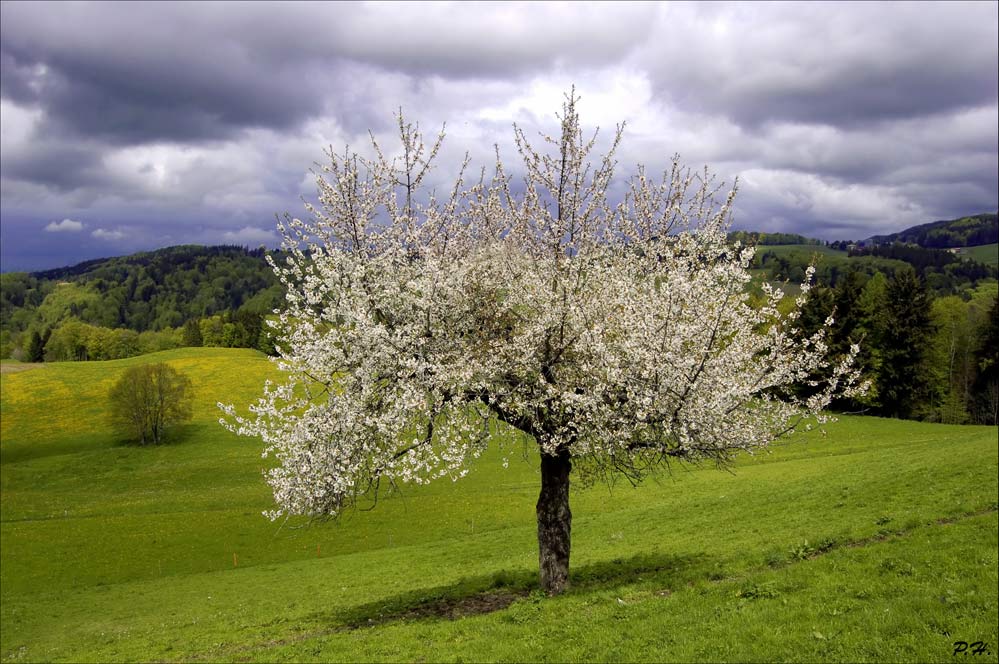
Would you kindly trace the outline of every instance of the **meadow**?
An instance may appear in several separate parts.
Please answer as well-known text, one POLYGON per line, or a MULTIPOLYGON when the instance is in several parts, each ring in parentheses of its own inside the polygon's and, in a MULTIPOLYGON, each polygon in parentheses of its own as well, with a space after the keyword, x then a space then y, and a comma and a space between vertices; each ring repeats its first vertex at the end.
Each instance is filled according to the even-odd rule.
POLYGON ((999 244, 994 243, 992 244, 975 246, 966 248, 962 251, 962 255, 974 260, 985 264, 994 266, 999 265, 999 244))
MULTIPOLYGON (((848 258, 848 252, 819 245, 812 245, 801 244, 797 245, 765 245, 757 247, 757 254, 771 252, 778 256, 786 256, 803 253, 815 257, 820 257, 848 258)), ((961 248, 960 253, 962 257, 988 265, 999 265, 999 244, 994 244, 981 245, 961 248)))
POLYGON ((814 257, 832 257, 846 259, 849 252, 821 245, 803 244, 793 244, 791 245, 762 245, 757 247, 756 252, 759 255, 769 252, 781 257, 798 254, 802 254, 814 257))
POLYGON ((496 432, 505 449, 491 448, 462 480, 409 488, 332 523, 271 522, 260 514, 272 506, 258 440, 237 438, 218 425, 217 401, 248 405, 275 370, 263 354, 243 349, 187 348, 123 360, 26 365, 3 363, 0 388, 0 661, 955 661, 998 661, 999 444, 996 427, 951 426, 853 416, 772 445, 770 452, 740 459, 730 473, 709 466, 682 468, 639 485, 573 485, 572 588, 557 599, 537 594, 534 506, 538 489, 537 457, 514 431, 496 432), (161 447, 140 448, 122 443, 106 424, 106 393, 126 366, 163 360, 192 377, 196 416, 161 447), (955 657, 955 642, 982 643, 955 657))

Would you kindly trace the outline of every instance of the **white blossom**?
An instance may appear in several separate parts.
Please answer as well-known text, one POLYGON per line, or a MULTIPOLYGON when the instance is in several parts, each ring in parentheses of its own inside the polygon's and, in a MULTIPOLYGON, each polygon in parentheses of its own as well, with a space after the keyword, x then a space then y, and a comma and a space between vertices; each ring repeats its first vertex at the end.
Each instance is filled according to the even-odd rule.
POLYGON ((319 205, 307 205, 309 219, 285 218, 279 225, 287 258, 271 263, 288 294, 276 325, 283 382, 267 385, 247 416, 223 405, 224 424, 239 434, 259 437, 278 464, 266 472, 280 514, 335 515, 383 483, 424 483, 447 476, 456 481, 489 441, 495 418, 531 435, 544 454, 568 449, 581 467, 601 473, 619 471, 635 480, 650 468, 673 460, 726 462, 737 452, 761 448, 806 420, 828 421, 822 412, 834 395, 862 390, 852 366, 858 347, 831 366, 823 339, 825 329, 804 339, 795 326, 815 269, 810 267, 793 311, 781 314, 782 291, 763 283, 763 303, 752 307, 747 294, 753 248, 726 243, 735 186, 722 199, 710 173, 685 170, 676 159, 658 180, 639 166, 620 202, 608 200, 622 127, 615 132, 609 154, 589 162, 595 138, 584 138, 571 94, 561 117, 561 136, 543 137, 544 150, 535 150, 519 127, 515 139, 525 178, 515 184, 498 158, 491 172, 470 180, 463 163, 453 187, 442 198, 421 188, 444 135, 427 148, 417 130, 400 119, 401 148, 389 155, 373 140, 373 157, 329 153, 330 161, 316 176, 319 205), (830 375, 803 400, 790 387, 818 375, 830 375))

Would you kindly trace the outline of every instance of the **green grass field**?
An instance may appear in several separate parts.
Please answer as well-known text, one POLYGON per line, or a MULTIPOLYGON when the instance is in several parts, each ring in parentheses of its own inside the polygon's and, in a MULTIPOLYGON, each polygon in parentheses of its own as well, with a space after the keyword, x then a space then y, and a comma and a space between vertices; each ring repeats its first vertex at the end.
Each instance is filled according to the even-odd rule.
POLYGON ((999 265, 999 244, 994 243, 987 245, 981 245, 967 248, 963 250, 962 255, 976 261, 989 265, 999 265))
POLYGON ((798 254, 803 253, 807 255, 828 256, 843 258, 847 258, 848 252, 831 248, 823 245, 816 245, 801 244, 797 245, 761 245, 757 247, 756 252, 759 256, 770 251, 778 256, 785 256, 791 254, 798 254))
POLYGON ((272 523, 260 515, 272 505, 256 440, 236 438, 217 425, 216 401, 249 404, 274 368, 253 350, 182 349, 114 362, 49 364, 25 371, 0 371, 0 661, 491 661, 997 661, 997 626, 997 430, 851 417, 772 448, 770 453, 742 459, 731 474, 708 467, 681 469, 633 489, 628 485, 573 487, 572 589, 554 600, 532 593, 537 568, 534 513, 539 478, 534 455, 502 467, 498 451, 485 454, 464 480, 408 489, 370 511, 350 513, 340 522, 301 527, 301 522, 272 523), (156 360, 169 362, 192 377, 198 400, 194 421, 177 429, 172 443, 147 450, 120 444, 105 424, 105 393, 124 367, 156 360), (953 656, 955 641, 988 643, 980 655, 953 656))

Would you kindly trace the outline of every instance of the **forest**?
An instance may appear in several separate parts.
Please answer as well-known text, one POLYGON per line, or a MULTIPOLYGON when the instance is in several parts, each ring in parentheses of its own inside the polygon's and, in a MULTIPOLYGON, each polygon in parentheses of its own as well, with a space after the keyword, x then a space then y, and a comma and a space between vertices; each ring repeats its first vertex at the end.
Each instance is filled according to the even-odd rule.
MULTIPOLYGON (((802 334, 813 332, 831 312, 835 320, 829 344, 835 354, 843 352, 853 343, 861 344, 860 363, 873 388, 863 401, 835 404, 841 411, 950 423, 996 423, 999 410, 999 310, 998 258, 990 265, 938 247, 996 237, 997 215, 984 214, 945 222, 937 222, 859 242, 826 242, 790 233, 732 232, 728 240, 758 246, 752 267, 759 283, 769 280, 794 297, 809 265, 816 266, 815 282, 802 318, 802 334)), ((99 260, 44 272, 0 274, 0 357, 32 362, 116 359, 173 348, 205 346, 251 348, 274 353, 274 335, 266 320, 283 301, 283 291, 266 260, 264 250, 230 246, 205 247, 188 245, 99 260)))
POLYGON ((841 411, 936 422, 996 424, 999 413, 999 317, 996 238, 999 227, 996 214, 985 214, 921 225, 887 236, 876 236, 863 241, 811 242, 786 242, 778 235, 760 239, 753 266, 762 280, 784 284, 790 294, 802 280, 809 265, 815 265, 815 284, 802 317, 803 334, 818 329, 831 311, 835 321, 828 342, 834 353, 844 353, 851 343, 859 343, 862 349, 859 361, 873 388, 863 401, 835 403, 841 411), (987 256, 987 264, 957 250, 988 242, 977 255, 987 256))
POLYGON ((835 321, 827 341, 834 354, 845 353, 852 343, 861 344, 860 366, 874 387, 862 400, 835 404, 840 411, 936 422, 995 424, 999 402, 999 365, 996 360, 996 350, 999 346, 999 304, 995 279, 984 280, 960 294, 936 296, 912 266, 895 269, 890 276, 881 271, 869 276, 863 269, 842 272, 835 285, 821 284, 811 290, 801 321, 803 334, 817 330, 831 311, 835 321))
POLYGON ((34 273, 3 273, 0 278, 0 356, 32 361, 98 360, 113 359, 184 346, 252 347, 269 350, 263 321, 281 302, 283 292, 264 256, 264 250, 230 246, 205 247, 185 245, 127 256, 86 262, 70 267, 34 273))
POLYGON ((999 242, 999 226, 996 213, 986 213, 953 220, 943 220, 915 226, 894 234, 870 237, 864 244, 890 244, 894 243, 913 244, 928 248, 950 248, 986 245, 999 242))

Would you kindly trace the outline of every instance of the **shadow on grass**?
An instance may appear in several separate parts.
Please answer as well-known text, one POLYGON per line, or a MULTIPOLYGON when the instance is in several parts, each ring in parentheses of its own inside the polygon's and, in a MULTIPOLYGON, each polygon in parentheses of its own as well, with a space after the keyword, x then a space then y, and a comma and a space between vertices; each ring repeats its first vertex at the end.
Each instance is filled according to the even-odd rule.
POLYGON ((161 441, 157 443, 148 442, 144 444, 133 438, 127 437, 120 433, 113 434, 114 441, 112 447, 145 448, 153 448, 180 445, 195 440, 199 431, 204 428, 202 424, 190 423, 170 425, 164 432, 161 441))
MULTIPOLYGON (((501 570, 493 574, 465 578, 453 585, 415 590, 392 597, 334 612, 313 614, 310 620, 344 629, 353 629, 404 620, 437 619, 455 619, 504 609, 518 599, 531 595, 544 596, 538 587, 537 570, 501 570)), ((639 581, 660 580, 666 584, 679 584, 694 578, 707 577, 708 557, 704 554, 682 556, 656 553, 604 561, 576 567, 570 571, 570 587, 565 594, 587 593, 639 581)))

